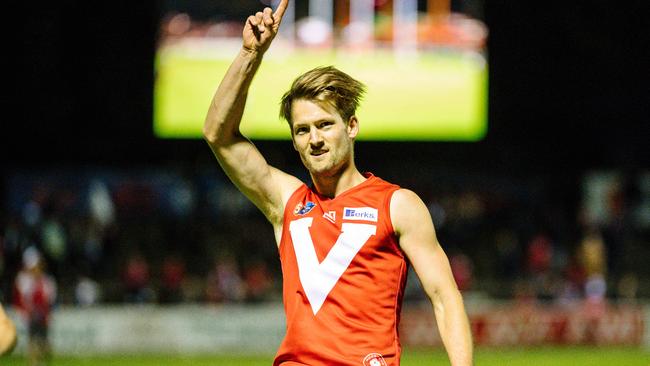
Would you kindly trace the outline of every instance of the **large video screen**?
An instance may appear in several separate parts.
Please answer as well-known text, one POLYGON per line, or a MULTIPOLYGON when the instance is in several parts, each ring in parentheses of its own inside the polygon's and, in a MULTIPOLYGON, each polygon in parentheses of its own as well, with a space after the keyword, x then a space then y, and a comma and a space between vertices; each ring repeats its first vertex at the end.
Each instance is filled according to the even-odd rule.
MULTIPOLYGON (((345 29, 337 33, 337 29, 351 25, 349 18, 339 21, 345 25, 329 27, 317 17, 306 15, 303 19, 288 11, 282 26, 291 29, 280 33, 269 50, 251 86, 241 128, 245 135, 254 139, 290 139, 290 131, 286 122, 279 118, 280 98, 298 75, 315 67, 333 65, 367 85, 367 93, 357 113, 360 124, 359 140, 478 141, 485 136, 487 128, 488 72, 483 38, 473 42, 463 42, 461 31, 465 28, 476 38, 477 29, 484 32, 477 20, 451 13, 436 25, 425 23, 422 11, 418 8, 412 43, 404 36, 398 40, 395 16, 387 17, 392 26, 381 25, 380 9, 375 8, 369 26, 372 34, 366 39, 345 40, 345 29), (435 31, 448 36, 435 39, 435 31), (380 29, 388 29, 388 36, 382 36, 380 29), (456 39, 450 30, 457 30, 456 39), (396 45, 401 41, 409 46, 396 45)), ((154 99, 154 131, 158 138, 199 138, 206 113, 218 84, 241 47, 241 22, 195 21, 187 13, 175 12, 166 18, 156 56, 154 99)), ((358 31, 363 25, 360 21, 353 24, 358 31)))

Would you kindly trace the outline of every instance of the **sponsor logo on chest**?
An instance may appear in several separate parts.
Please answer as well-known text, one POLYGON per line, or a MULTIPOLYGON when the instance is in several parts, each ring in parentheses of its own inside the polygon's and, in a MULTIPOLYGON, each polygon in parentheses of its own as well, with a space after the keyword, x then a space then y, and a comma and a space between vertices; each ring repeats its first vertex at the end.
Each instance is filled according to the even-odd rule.
POLYGON ((307 201, 304 206, 302 203, 299 203, 295 206, 293 214, 297 216, 303 216, 309 213, 316 205, 314 202, 308 201, 307 201))
POLYGON ((336 211, 329 211, 325 213, 324 212, 323 217, 329 221, 334 224, 336 223, 336 211))
POLYGON ((359 207, 353 208, 349 207, 345 207, 343 211, 343 220, 352 220, 367 221, 378 222, 378 210, 374 208, 370 207, 359 207))

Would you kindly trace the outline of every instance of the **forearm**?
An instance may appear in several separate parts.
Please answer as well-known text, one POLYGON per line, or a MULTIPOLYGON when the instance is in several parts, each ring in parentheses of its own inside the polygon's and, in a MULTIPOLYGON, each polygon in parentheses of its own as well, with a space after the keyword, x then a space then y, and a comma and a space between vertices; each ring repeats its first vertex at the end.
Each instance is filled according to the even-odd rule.
POLYGON ((439 331, 444 345, 449 357, 452 366, 468 366, 473 364, 473 347, 471 333, 468 319, 465 311, 461 294, 456 290, 454 293, 446 295, 444 299, 439 299, 434 302, 434 309, 439 331))
POLYGON ((217 144, 238 133, 241 120, 246 102, 249 87, 258 68, 261 63, 262 58, 262 54, 254 51, 250 51, 242 49, 232 63, 214 95, 206 117, 203 129, 203 133, 207 141, 211 144, 217 144))

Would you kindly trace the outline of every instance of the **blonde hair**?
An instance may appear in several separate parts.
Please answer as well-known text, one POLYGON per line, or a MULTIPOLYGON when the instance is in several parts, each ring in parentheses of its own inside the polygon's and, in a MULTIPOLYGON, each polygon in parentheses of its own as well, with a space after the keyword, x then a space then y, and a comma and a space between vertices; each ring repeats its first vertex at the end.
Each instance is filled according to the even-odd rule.
POLYGON ((305 99, 319 103, 326 103, 335 108, 347 124, 350 117, 354 115, 366 90, 366 86, 345 73, 332 66, 326 66, 324 67, 318 67, 303 74, 294 80, 289 91, 284 94, 281 101, 280 117, 284 118, 292 126, 291 112, 293 100, 305 99))

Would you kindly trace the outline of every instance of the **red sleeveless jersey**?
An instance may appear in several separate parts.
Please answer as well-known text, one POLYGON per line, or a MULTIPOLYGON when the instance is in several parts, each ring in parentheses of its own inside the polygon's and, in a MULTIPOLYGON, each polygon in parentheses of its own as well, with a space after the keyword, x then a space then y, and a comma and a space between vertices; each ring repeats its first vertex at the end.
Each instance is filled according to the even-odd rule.
POLYGON ((407 263, 395 236, 390 217, 390 197, 400 188, 366 172, 367 180, 332 199, 320 195, 304 185, 297 189, 290 198, 285 209, 282 236, 279 248, 283 274, 283 297, 287 324, 286 335, 278 351, 273 365, 316 365, 392 366, 399 365, 401 350, 397 332, 401 305, 407 274, 407 263))

